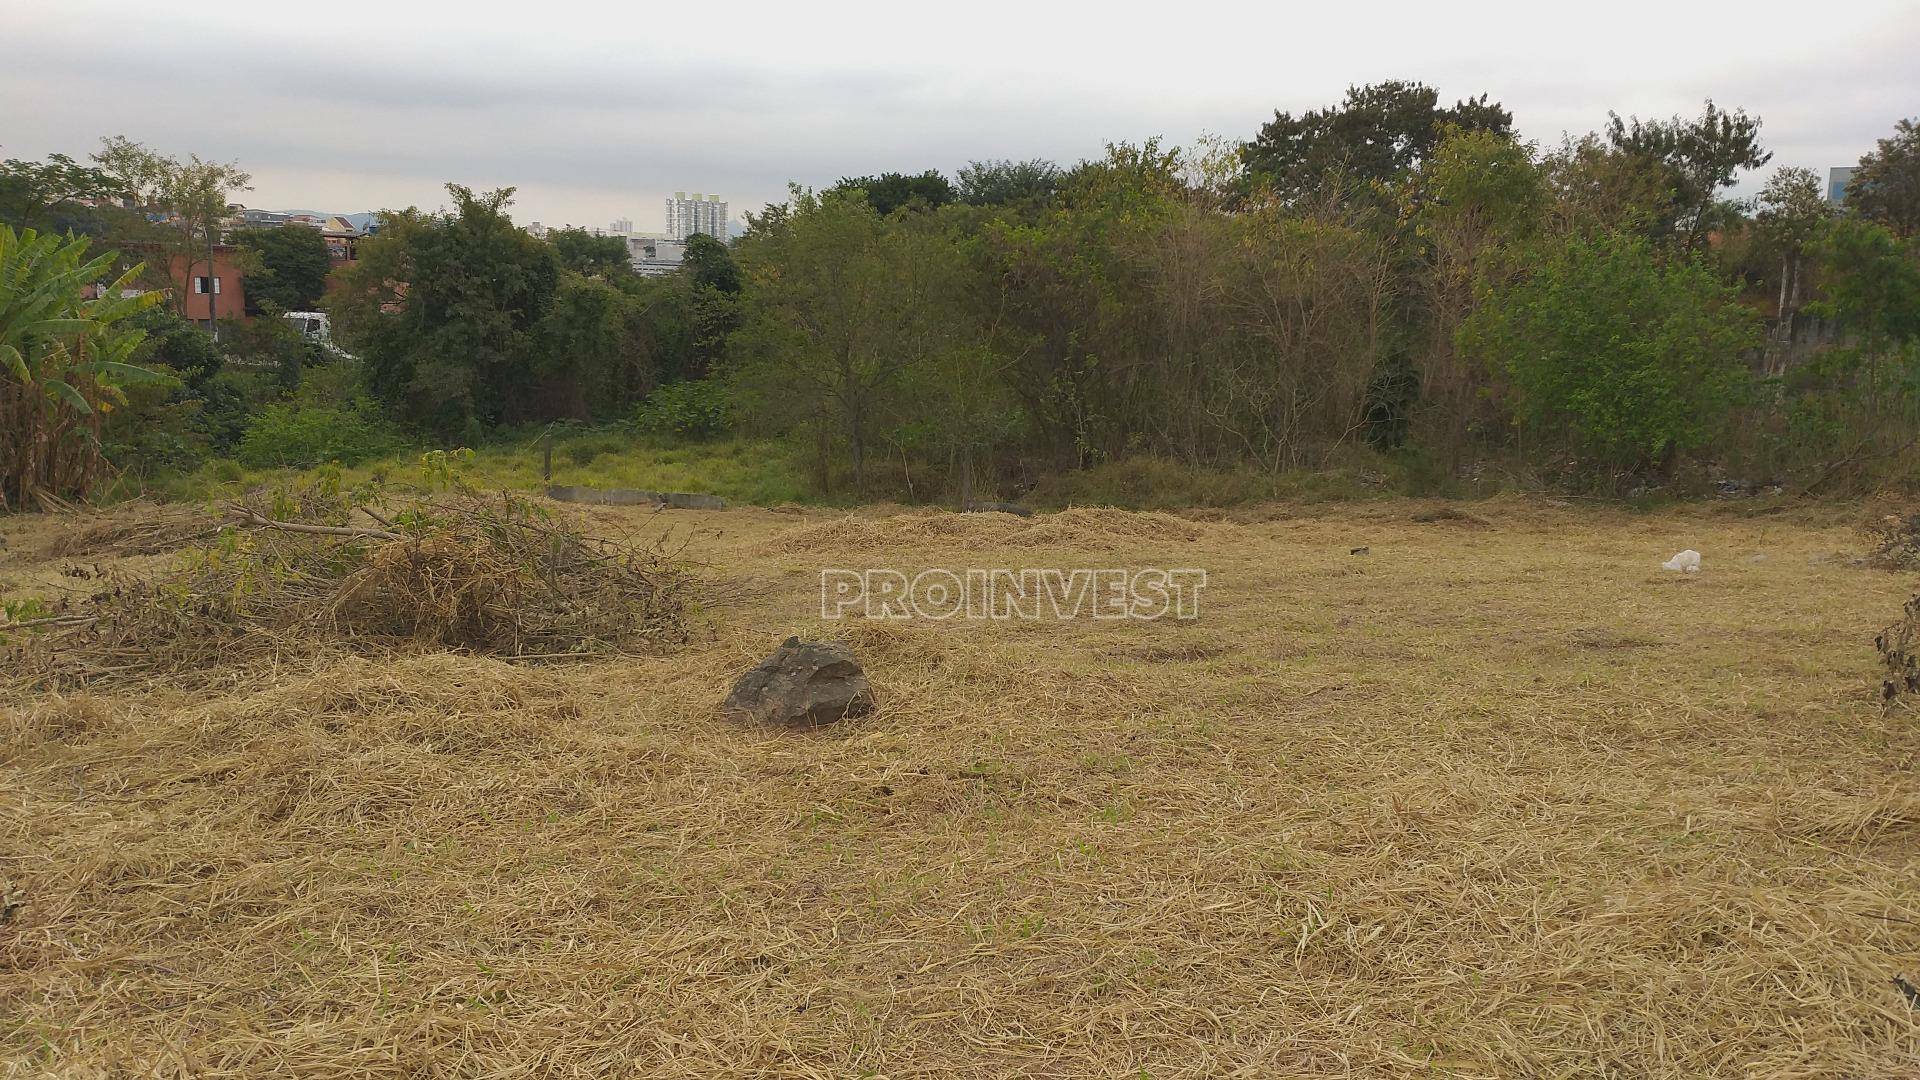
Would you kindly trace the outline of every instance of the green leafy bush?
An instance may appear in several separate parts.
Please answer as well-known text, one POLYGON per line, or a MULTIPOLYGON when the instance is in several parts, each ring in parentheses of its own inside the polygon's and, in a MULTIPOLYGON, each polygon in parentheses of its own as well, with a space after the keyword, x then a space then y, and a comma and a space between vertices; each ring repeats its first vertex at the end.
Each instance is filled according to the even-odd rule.
POLYGON ((1691 260, 1664 259, 1641 237, 1610 235, 1593 238, 1575 236, 1546 252, 1532 275, 1489 296, 1463 329, 1462 343, 1511 379, 1513 412, 1531 437, 1546 445, 1564 445, 1588 472, 1612 472, 1614 480, 1668 463, 1675 452, 1701 447, 1722 431, 1749 376, 1741 354, 1759 343, 1758 316, 1737 301, 1737 288, 1720 282, 1710 270, 1691 260))
POLYGON ((604 455, 621 453, 632 448, 633 438, 631 432, 603 431, 580 435, 565 442, 560 448, 565 460, 575 465, 587 465, 604 455))
POLYGON ((668 384, 657 389, 640 408, 636 417, 636 426, 649 433, 697 438, 716 436, 728 428, 728 405, 725 385, 716 380, 697 380, 668 384))
POLYGON ((351 465, 392 451, 401 443, 397 431, 369 405, 358 403, 335 406, 282 403, 267 406, 249 425, 236 450, 236 457, 244 464, 255 467, 282 467, 305 468, 329 462, 351 465))

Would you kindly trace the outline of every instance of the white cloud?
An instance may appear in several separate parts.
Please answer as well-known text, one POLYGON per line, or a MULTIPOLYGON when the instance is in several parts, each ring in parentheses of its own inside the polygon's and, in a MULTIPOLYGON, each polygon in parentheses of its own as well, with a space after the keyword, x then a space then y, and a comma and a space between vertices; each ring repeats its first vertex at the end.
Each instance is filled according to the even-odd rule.
POLYGON ((1920 103, 1920 12, 1901 0, 1863 0, 1812 16, 1799 5, 1756 1, 1739 9, 1635 0, 1562 11, 1540 3, 1296 5, 1200 0, 1182 5, 1001 3, 935 8, 859 3, 826 10, 783 4, 640 6, 581 0, 489 10, 471 3, 347 0, 319 9, 269 0, 219 9, 63 0, 17 0, 0 13, 0 36, 17 44, 0 76, 0 139, 8 156, 87 152, 100 135, 123 133, 164 150, 238 159, 257 175, 251 203, 340 210, 442 202, 441 182, 519 186, 518 217, 599 224, 621 215, 657 227, 662 196, 676 189, 721 192, 740 212, 783 197, 788 179, 823 186, 846 174, 934 167, 950 172, 973 158, 1044 156, 1071 162, 1115 140, 1249 135, 1273 112, 1334 102, 1349 84, 1397 77, 1428 81, 1450 98, 1486 91, 1511 108, 1524 134, 1544 142, 1598 127, 1609 108, 1645 116, 1695 111, 1704 96, 1760 115, 1776 164, 1845 165, 1920 103))

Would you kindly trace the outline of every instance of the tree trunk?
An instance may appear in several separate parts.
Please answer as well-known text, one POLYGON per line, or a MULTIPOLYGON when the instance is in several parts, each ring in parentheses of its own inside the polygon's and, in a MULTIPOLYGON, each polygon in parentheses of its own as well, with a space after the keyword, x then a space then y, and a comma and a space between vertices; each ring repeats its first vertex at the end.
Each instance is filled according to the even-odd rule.
POLYGON ((865 452, 864 435, 861 424, 855 422, 850 433, 852 455, 857 493, 864 496, 866 492, 864 465, 865 452))
POLYGON ((830 431, 823 418, 815 423, 815 463, 817 487, 822 495, 831 495, 830 431))

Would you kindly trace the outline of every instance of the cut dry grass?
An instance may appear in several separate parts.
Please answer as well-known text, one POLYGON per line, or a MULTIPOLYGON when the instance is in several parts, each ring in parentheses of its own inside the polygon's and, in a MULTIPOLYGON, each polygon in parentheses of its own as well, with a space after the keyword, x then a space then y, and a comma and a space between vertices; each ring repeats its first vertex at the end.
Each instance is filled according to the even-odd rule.
POLYGON ((1206 535, 1209 525, 1161 513, 1102 508, 1075 508, 1025 519, 1001 512, 963 514, 919 511, 882 516, 855 514, 831 518, 767 541, 764 552, 824 555, 877 554, 925 544, 945 544, 967 549, 1008 546, 1098 550, 1138 541, 1195 541, 1206 535))
POLYGON ((1920 570, 1920 510, 1902 514, 1887 514, 1868 524, 1862 530, 1868 546, 1867 562, 1879 568, 1898 571, 1920 570))
POLYGON ((1886 678, 1883 684, 1883 696, 1890 704, 1905 695, 1920 697, 1920 593, 1907 602, 1900 618, 1876 636, 1875 643, 1886 669, 1886 678))
POLYGON ((89 515, 96 519, 87 525, 55 533, 45 543, 40 552, 42 559, 93 557, 121 557, 172 552, 186 546, 211 540, 220 530, 222 521, 218 517, 198 507, 187 504, 157 504, 137 502, 117 507, 109 514, 89 515))
MULTIPOLYGON (((512 495, 454 494, 377 510, 332 488, 266 495, 229 507, 229 523, 211 544, 187 550, 173 569, 156 577, 74 567, 66 572, 93 585, 19 621, 0 621, 0 664, 35 683, 77 687, 109 680, 223 669, 242 662, 278 661, 330 651, 387 652, 401 645, 438 646, 514 659, 547 659, 678 644, 686 639, 695 591, 687 568, 658 547, 638 547, 592 536, 573 518, 512 495)), ((127 541, 130 555, 144 550, 127 541)))
POLYGON ((1920 725, 1909 706, 1881 707, 1871 637, 1910 591, 1887 574, 1814 558, 1848 546, 1845 529, 1784 520, 1499 507, 1497 529, 1433 528, 1402 503, 1236 524, 1128 519, 1058 521, 1049 541, 982 514, 836 520, 737 510, 716 515, 715 570, 763 584, 716 635, 673 655, 540 668, 457 654, 303 658, 212 695, 160 684, 8 697, 1 706, 0 869, 0 1060, 23 1076, 498 1076, 1903 1076, 1920 1067, 1920 1024, 1894 977, 1920 982, 1920 725), (1027 566, 1146 565, 1174 554, 1211 572, 1196 623, 817 623, 818 565, 976 566, 983 546, 1027 566), (875 678, 880 710, 850 725, 802 735, 725 724, 713 712, 731 680, 790 632, 848 639, 875 678), (1682 577, 1657 566, 1681 546, 1707 553, 1707 570, 1682 577))

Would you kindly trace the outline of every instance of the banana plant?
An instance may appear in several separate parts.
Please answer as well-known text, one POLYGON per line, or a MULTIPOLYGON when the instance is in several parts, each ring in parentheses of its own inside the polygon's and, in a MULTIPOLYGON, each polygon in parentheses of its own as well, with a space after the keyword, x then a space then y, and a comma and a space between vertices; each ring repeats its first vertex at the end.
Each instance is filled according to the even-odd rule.
POLYGON ((103 469, 98 433, 101 414, 128 402, 125 388, 162 379, 163 375, 129 362, 145 335, 124 320, 161 300, 159 294, 135 290, 140 265, 108 280, 119 256, 112 251, 87 259, 88 240, 0 227, 0 510, 86 496, 103 469))

